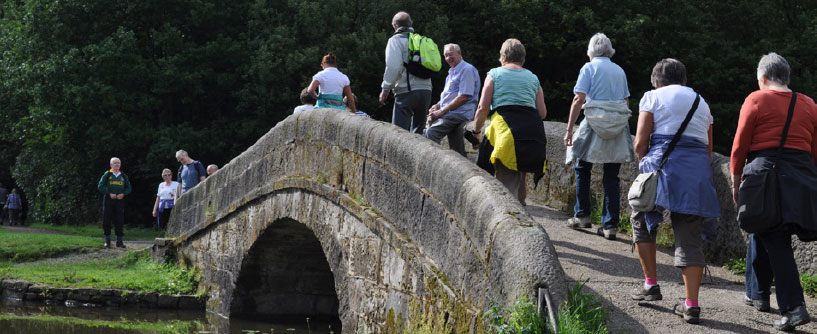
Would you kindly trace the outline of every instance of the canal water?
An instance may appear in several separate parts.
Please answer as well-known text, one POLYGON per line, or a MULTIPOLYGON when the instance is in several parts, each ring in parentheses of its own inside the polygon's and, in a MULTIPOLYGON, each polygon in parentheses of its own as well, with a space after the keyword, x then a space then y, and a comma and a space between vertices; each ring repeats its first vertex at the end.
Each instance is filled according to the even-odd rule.
POLYGON ((50 305, 43 303, 25 302, 6 299, 1 299, 0 304, 0 334, 133 334, 137 333, 198 334, 324 334, 332 333, 339 334, 341 327, 338 318, 330 321, 304 318, 290 319, 227 319, 202 311, 187 311, 120 307, 67 307, 63 305, 50 305))

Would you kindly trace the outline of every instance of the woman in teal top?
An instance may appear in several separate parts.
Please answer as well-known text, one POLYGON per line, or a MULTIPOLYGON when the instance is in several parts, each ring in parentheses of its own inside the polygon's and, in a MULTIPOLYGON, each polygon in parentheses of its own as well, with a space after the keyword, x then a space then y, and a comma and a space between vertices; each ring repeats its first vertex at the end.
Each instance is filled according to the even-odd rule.
POLYGON ((524 206, 526 197, 525 180, 525 172, 534 173, 534 185, 543 176, 545 166, 546 138, 542 122, 546 116, 547 112, 538 78, 528 70, 522 67, 525 60, 525 48, 518 39, 507 39, 500 49, 500 67, 490 70, 486 77, 480 101, 475 114, 475 131, 479 132, 488 117, 491 124, 485 129, 485 137, 480 146, 477 161, 479 166, 494 174, 524 206))

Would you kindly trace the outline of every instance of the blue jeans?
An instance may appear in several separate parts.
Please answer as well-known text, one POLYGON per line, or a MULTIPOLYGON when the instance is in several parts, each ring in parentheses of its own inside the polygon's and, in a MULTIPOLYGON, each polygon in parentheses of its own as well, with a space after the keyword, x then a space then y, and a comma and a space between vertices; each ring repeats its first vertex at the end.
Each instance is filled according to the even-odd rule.
POLYGON ((425 127, 426 116, 431 102, 431 90, 414 90, 409 92, 395 95, 395 99, 392 118, 392 123, 413 133, 422 135, 425 127))
MULTIPOLYGON (((619 163, 605 163, 603 167, 603 178, 602 182, 604 190, 604 199, 602 209, 602 224, 604 229, 609 229, 616 228, 619 222, 620 206, 620 186, 618 176, 621 164, 619 163)), ((590 190, 590 181, 593 164, 588 162, 577 159, 574 167, 576 179, 576 204, 574 208, 574 217, 585 217, 589 216, 591 211, 590 190)))
POLYGON ((751 235, 747 251, 746 268, 746 295, 753 299, 760 299, 770 296, 771 285, 774 280, 777 303, 781 314, 790 311, 794 308, 805 304, 803 292, 799 279, 799 274, 791 245, 791 234, 783 232, 772 232, 768 233, 758 233, 751 235), (770 261, 771 257, 775 261, 770 261))

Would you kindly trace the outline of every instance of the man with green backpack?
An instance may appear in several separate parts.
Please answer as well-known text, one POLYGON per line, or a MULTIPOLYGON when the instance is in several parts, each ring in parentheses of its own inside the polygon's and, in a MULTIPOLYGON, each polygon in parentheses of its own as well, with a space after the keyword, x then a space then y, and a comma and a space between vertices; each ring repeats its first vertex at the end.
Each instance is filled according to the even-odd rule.
POLYGON ((385 104, 390 91, 394 91, 395 99, 392 119, 392 123, 414 133, 422 134, 425 126, 426 113, 430 106, 432 86, 430 76, 441 69, 441 58, 439 50, 434 42, 430 38, 415 34, 409 14, 405 12, 398 12, 393 18, 392 23, 395 33, 389 40, 386 48, 385 55, 386 68, 384 74, 379 99, 381 104, 385 104))

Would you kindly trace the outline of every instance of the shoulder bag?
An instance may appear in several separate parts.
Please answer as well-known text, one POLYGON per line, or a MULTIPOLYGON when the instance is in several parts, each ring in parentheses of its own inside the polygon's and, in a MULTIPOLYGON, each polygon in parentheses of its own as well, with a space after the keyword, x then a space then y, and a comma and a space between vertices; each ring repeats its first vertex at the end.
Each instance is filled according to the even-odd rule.
POLYGON ((777 161, 782 153, 793 115, 797 94, 793 91, 787 118, 776 154, 772 159, 773 163, 772 167, 760 174, 745 176, 740 186, 738 196, 738 210, 737 219, 741 228, 750 233, 754 233, 770 231, 781 224, 782 218, 780 206, 780 192, 777 167, 777 161))
POLYGON ((660 163, 657 169, 652 172, 639 174, 633 182, 628 193, 628 201, 633 211, 644 212, 650 212, 655 210, 655 204, 657 193, 658 174, 677 144, 680 138, 691 119, 695 111, 698 107, 700 99, 700 95, 696 93, 695 99, 691 108, 687 114, 678 131, 672 139, 663 155, 660 163))

